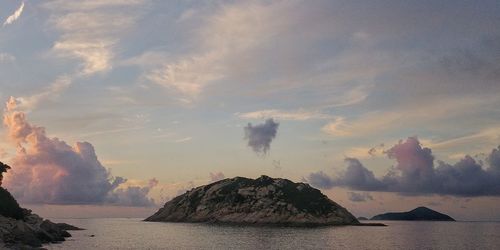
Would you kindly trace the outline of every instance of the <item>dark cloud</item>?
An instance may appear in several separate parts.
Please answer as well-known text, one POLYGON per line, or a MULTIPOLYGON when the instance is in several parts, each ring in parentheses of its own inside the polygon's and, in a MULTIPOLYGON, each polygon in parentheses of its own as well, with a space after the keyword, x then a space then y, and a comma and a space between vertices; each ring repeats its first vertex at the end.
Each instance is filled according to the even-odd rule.
POLYGON ((4 121, 10 140, 18 147, 18 151, 11 161, 12 171, 6 176, 5 185, 14 196, 22 202, 28 203, 57 204, 109 204, 137 206, 154 205, 153 201, 146 196, 153 184, 158 181, 152 181, 148 187, 135 187, 128 185, 127 180, 121 177, 113 177, 108 169, 103 166, 98 159, 93 145, 87 142, 77 142, 73 147, 58 138, 51 138, 46 135, 45 128, 33 125, 28 122, 24 113, 17 110, 15 98, 11 98, 4 113, 4 121))
POLYGON ((338 178, 334 180, 335 185, 347 186, 352 187, 357 190, 367 190, 365 191, 374 190, 380 190, 385 188, 385 184, 374 176, 373 172, 365 168, 358 159, 352 158, 346 158, 345 161, 347 164, 347 168, 345 172, 338 178))
POLYGON ((488 155, 487 160, 490 166, 492 171, 500 171, 500 146, 498 146, 498 148, 493 149, 489 156, 488 155))
POLYGON ((485 168, 482 163, 467 155, 455 164, 449 164, 442 161, 437 161, 437 166, 434 165, 434 158, 431 149, 422 147, 417 138, 411 137, 405 141, 401 141, 386 152, 388 158, 396 160, 396 166, 392 168, 382 177, 378 178, 357 159, 351 158, 346 158, 347 169, 337 177, 330 177, 320 171, 322 183, 317 181, 317 176, 312 174, 306 179, 312 185, 320 188, 345 187, 353 190, 370 191, 397 192, 405 195, 428 195, 435 194, 467 197, 482 196, 500 196, 500 147, 492 150, 487 159, 490 168, 485 168), (329 185, 320 185, 327 182, 329 185))
POLYGON ((245 137, 248 141, 248 146, 252 148, 256 153, 260 154, 266 154, 270 150, 270 146, 272 141, 276 136, 279 125, 279 123, 275 122, 272 118, 266 120, 265 123, 253 126, 250 122, 244 129, 245 133, 245 137))
POLYGON ((371 200, 373 200, 373 198, 369 193, 365 192, 364 193, 348 192, 349 200, 355 202, 363 202, 371 200))

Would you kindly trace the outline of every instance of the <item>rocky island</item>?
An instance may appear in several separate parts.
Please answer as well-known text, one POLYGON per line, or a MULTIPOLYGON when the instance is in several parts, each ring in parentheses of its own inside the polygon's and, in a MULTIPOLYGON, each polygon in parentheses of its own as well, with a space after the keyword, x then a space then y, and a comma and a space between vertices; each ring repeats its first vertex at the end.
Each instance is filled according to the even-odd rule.
POLYGON ((404 212, 394 212, 377 215, 371 218, 371 220, 399 220, 420 221, 455 221, 453 218, 445 214, 440 213, 426 207, 419 207, 410 211, 404 212))
POLYGON ((169 222, 200 222, 219 223, 265 225, 296 226, 354 225, 361 225, 357 219, 346 209, 328 198, 318 190, 304 183, 295 183, 290 180, 265 176, 254 179, 239 177, 223 180, 195 188, 169 201, 158 212, 146 219, 146 221, 169 222))
MULTIPOLYGON (((0 249, 37 249, 45 243, 55 243, 64 241, 66 237, 72 237, 66 230, 80 230, 82 229, 63 223, 56 223, 46 220, 26 209, 20 207, 18 203, 6 189, 0 187, 0 249)), ((7 171, 10 167, 0 162, 0 186, 2 179, 2 173, 7 171)))

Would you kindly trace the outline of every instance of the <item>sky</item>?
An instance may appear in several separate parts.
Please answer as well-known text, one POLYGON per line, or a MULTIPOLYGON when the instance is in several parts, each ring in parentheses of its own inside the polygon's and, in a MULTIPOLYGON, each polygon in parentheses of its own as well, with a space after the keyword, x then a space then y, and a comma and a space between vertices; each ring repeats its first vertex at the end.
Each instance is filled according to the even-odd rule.
POLYGON ((0 101, 3 105, 3 125, 0 130, 0 160, 12 166, 2 183, 23 205, 50 217, 148 216, 166 201, 193 187, 236 176, 255 177, 266 175, 310 183, 358 216, 371 216, 388 211, 406 211, 424 205, 462 220, 500 220, 500 39, 500 3, 496 1, 333 1, 329 0, 237 1, 144 0, 28 1, 0 1, 0 101))

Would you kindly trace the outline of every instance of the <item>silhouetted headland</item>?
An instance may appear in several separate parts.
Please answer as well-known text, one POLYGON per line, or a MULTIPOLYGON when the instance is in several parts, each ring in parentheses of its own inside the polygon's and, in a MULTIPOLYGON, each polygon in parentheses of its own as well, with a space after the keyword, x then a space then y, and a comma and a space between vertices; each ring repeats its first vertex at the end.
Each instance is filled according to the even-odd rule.
POLYGON ((192 189, 168 202, 158 212, 146 219, 146 221, 169 222, 199 222, 250 225, 308 226, 349 225, 366 225, 361 223, 346 209, 333 201, 316 189, 304 183, 295 183, 289 180, 264 176, 254 179, 239 177, 226 179, 192 189))
POLYGON ((371 220, 396 220, 417 221, 455 221, 453 218, 445 214, 440 213, 426 207, 419 207, 407 212, 393 212, 377 215, 371 218, 371 220))
MULTIPOLYGON (((21 208, 13 196, 5 189, 0 186, 0 249, 10 248, 15 249, 37 249, 45 243, 55 243, 63 241, 72 235, 66 230, 83 230, 79 228, 65 223, 54 223, 48 220, 45 220, 28 209, 21 208)), ((0 162, 0 185, 3 178, 2 174, 7 171, 10 167, 0 162)))

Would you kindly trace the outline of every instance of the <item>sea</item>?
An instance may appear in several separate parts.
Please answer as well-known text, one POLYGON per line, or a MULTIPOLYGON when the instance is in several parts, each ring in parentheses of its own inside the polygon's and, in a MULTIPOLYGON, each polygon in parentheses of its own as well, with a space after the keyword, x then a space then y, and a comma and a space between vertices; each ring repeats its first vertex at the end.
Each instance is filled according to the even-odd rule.
POLYGON ((140 218, 114 218, 110 219, 51 219, 56 222, 63 222, 87 229, 83 231, 71 231, 72 237, 63 243, 43 245, 48 249, 222 249, 393 249, 500 249, 500 222, 421 222, 399 221, 381 221, 388 227, 350 226, 299 228, 255 226, 242 226, 178 223, 143 222, 140 218))

